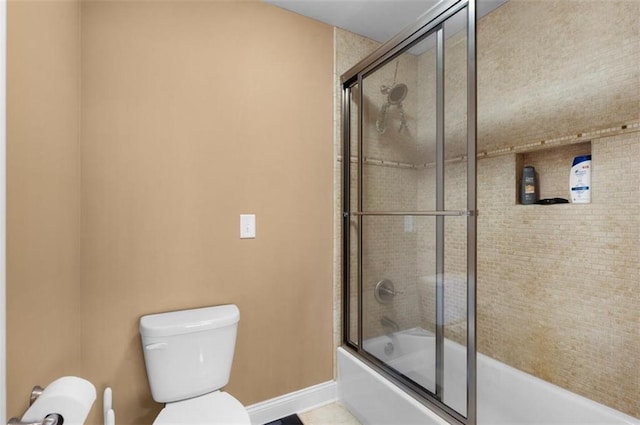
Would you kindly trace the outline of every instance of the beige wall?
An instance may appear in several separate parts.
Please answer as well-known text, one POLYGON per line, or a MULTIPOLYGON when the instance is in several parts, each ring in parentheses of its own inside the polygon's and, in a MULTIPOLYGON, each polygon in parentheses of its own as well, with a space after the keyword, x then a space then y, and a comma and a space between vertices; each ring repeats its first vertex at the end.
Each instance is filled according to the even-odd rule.
MULTIPOLYGON (((237 303, 242 313, 229 391, 247 405, 332 379, 332 257, 332 28, 264 4, 253 2, 84 2, 81 8, 54 3, 10 7, 10 37, 9 232, 9 388, 11 413, 17 414, 31 386, 71 372, 89 378, 100 391, 107 385, 113 388, 119 424, 150 423, 162 406, 151 401, 137 327, 140 316, 148 313, 226 303, 237 303), (56 350, 40 364, 40 353, 24 355, 18 349, 23 334, 45 341, 53 334, 56 350), (239 240, 239 213, 257 214, 257 239, 239 240), (50 298, 58 304, 43 324, 36 321, 50 298), (33 305, 36 294, 48 295, 37 302, 35 311, 24 315, 18 308, 33 305), (48 128, 69 121, 66 128, 48 128), (17 50, 26 58, 18 63, 17 50), (25 51, 27 41, 36 47, 25 51)), ((95 403, 90 423, 100 423, 101 401, 95 403)))
POLYGON ((133 423, 150 422, 160 407, 150 399, 137 328, 141 314, 222 303, 236 303, 242 312, 236 354, 229 390, 246 405, 332 379, 331 326, 331 278, 332 28, 263 4, 218 2, 156 3, 89 2, 83 5, 83 63, 82 202, 83 360, 87 377, 98 386, 113 385, 120 417, 133 423), (257 239, 239 240, 239 213, 257 214, 257 239))
POLYGON ((9 415, 19 415, 26 409, 31 388, 35 385, 45 385, 60 375, 80 374, 80 283, 79 252, 80 232, 79 113, 80 100, 79 59, 80 41, 79 37, 80 11, 79 2, 8 1, 7 119, 8 190, 7 221, 7 411, 9 415))

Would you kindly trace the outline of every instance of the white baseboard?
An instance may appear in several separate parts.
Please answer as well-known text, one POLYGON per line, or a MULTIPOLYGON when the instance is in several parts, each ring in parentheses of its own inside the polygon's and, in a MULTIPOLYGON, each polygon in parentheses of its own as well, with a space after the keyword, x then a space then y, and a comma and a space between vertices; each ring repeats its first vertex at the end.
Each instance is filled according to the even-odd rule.
POLYGON ((310 387, 268 400, 251 405, 247 407, 252 425, 260 425, 297 413, 305 412, 324 405, 337 401, 337 386, 335 381, 330 381, 319 384, 310 387))

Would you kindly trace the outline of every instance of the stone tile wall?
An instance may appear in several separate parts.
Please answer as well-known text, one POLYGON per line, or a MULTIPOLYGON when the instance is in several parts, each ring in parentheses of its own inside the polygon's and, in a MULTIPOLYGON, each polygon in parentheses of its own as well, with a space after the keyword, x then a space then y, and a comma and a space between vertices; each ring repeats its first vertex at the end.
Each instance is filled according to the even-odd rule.
MULTIPOLYGON (((478 339, 480 351, 503 362, 577 393, 640 418, 640 356, 640 314, 637 307, 640 303, 640 221, 637 214, 640 203, 640 178, 635 169, 640 153, 640 132, 592 140, 592 204, 516 205, 515 187, 519 171, 515 154, 479 160, 478 279, 478 339)), ((527 159, 538 169, 550 195, 568 197, 568 177, 573 155, 585 148, 569 146, 560 150, 540 151, 527 159)))

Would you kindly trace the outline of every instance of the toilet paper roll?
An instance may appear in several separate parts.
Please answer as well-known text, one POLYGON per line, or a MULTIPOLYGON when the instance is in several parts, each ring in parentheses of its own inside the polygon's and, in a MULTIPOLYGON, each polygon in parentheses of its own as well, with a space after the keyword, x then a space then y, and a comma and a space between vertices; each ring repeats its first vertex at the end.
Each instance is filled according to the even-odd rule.
POLYGON ((22 422, 37 422, 41 421, 49 414, 57 413, 63 417, 64 425, 83 425, 96 398, 96 390, 92 383, 79 377, 68 376, 57 379, 48 385, 34 403, 25 413, 22 418, 22 422))

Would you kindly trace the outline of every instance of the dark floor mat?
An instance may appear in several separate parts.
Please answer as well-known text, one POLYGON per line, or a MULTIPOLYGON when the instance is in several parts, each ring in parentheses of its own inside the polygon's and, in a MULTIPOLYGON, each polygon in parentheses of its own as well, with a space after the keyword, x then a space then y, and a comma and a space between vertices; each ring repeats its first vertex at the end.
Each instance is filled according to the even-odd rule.
POLYGON ((304 425, 300 418, 295 414, 288 416, 268 423, 263 425, 304 425))

